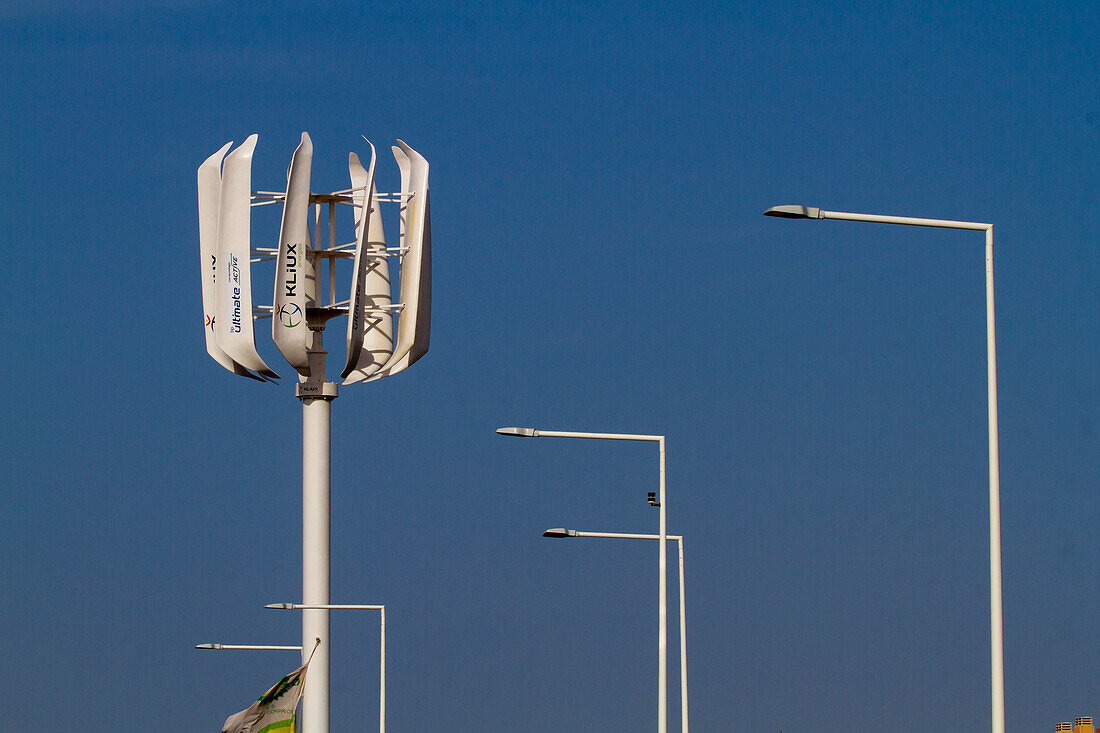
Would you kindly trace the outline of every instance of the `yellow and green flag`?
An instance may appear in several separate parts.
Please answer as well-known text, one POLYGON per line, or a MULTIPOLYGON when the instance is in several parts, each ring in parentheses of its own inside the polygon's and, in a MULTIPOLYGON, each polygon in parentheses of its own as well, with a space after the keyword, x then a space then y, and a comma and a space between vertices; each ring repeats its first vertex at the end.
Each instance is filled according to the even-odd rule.
POLYGON ((308 661, 307 664, 285 676, 248 708, 229 717, 223 725, 222 733, 296 733, 296 709, 302 693, 308 661))

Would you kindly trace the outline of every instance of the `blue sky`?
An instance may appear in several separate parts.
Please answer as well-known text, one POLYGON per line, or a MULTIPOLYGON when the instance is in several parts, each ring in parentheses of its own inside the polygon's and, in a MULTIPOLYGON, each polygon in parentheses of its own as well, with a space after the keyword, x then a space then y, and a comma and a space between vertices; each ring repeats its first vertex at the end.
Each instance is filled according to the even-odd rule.
MULTIPOLYGON (((314 138, 314 190, 347 188, 346 153, 405 139, 431 162, 434 291, 431 353, 403 375, 343 390, 333 413, 333 602, 388 604, 388 726, 391 731, 648 730, 655 715, 656 552, 652 544, 541 539, 544 527, 655 532, 656 451, 652 446, 498 438, 498 425, 667 434, 669 531, 685 534, 692 723, 698 730, 807 731, 985 729, 989 716, 987 501, 983 256, 981 234, 833 222, 788 222, 759 215, 774 203, 995 223, 1008 730, 1049 730, 1059 720, 1100 713, 1097 680, 1100 547, 1100 261, 1096 254, 1099 18, 1088 3, 801 3, 730 5, 359 4, 48 3, 0 9, 2 205, 9 253, 1 282, 8 370, 0 467, 7 522, 0 536, 0 654, 6 730, 210 731, 295 665, 293 655, 197 653, 195 642, 297 643, 297 617, 261 608, 300 595, 300 407, 291 390, 232 377, 203 353, 194 170, 225 142, 260 133, 252 178, 259 188, 277 188, 303 129, 314 138)), ((376 618, 333 618, 333 730, 376 720, 376 618)), ((670 651, 671 728, 678 719, 676 642, 670 651)), ((383 156, 379 176, 396 186, 395 165, 383 156)), ((260 353, 289 372, 268 340, 260 353)))

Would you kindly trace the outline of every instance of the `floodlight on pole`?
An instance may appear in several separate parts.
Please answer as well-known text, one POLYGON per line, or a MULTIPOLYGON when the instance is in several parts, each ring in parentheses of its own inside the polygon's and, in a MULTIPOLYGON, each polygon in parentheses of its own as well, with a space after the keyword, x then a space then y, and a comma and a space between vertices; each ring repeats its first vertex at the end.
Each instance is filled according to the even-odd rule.
POLYGON ((781 205, 772 207, 765 211, 763 215, 781 218, 804 219, 816 219, 821 218, 821 209, 814 207, 809 207, 797 205, 781 205))
MULTIPOLYGON (((686 603, 683 537, 679 535, 667 535, 665 540, 677 542, 679 577, 680 665, 681 691, 681 733, 689 732, 687 669, 686 618, 686 603)), ((661 536, 652 534, 622 533, 587 531, 563 528, 552 528, 543 532, 542 536, 550 538, 591 538, 659 540, 661 536)))
POLYGON ((503 427, 496 430, 497 434, 516 437, 539 437, 539 431, 535 429, 514 427, 503 427))
POLYGON ((543 537, 554 538, 564 538, 577 536, 576 530, 561 528, 552 528, 545 530, 542 534, 543 537))
POLYGON ((658 733, 666 733, 667 729, 667 578, 666 519, 665 436, 659 435, 565 431, 556 431, 517 427, 497 428, 497 434, 519 437, 547 437, 650 442, 659 443, 659 537, 658 622, 658 658, 657 727, 658 733))
POLYGON ((986 305, 988 457, 989 499, 990 565, 991 697, 991 720, 993 733, 1005 733, 1002 567, 1001 550, 999 455, 993 260, 993 224, 987 223, 829 211, 817 208, 794 205, 783 205, 768 208, 763 215, 784 218, 826 219, 977 231, 985 232, 985 283, 986 305))
POLYGON ((409 367, 429 350, 431 295, 430 212, 427 160, 400 139, 392 150, 402 180, 400 192, 379 193, 375 181, 376 153, 369 141, 370 159, 366 167, 353 152, 347 159, 351 188, 325 193, 310 192, 313 146, 308 134, 303 133, 288 168, 286 188, 276 191, 252 190, 251 160, 259 136, 251 135, 233 152, 229 142, 198 167, 199 250, 207 351, 224 369, 266 383, 280 378, 258 353, 253 320, 271 319, 272 342, 296 372, 295 396, 303 403, 303 602, 302 628, 303 648, 320 639, 310 663, 310 682, 303 694, 302 728, 307 733, 329 733, 330 462, 331 403, 338 395, 338 385, 327 380, 323 334, 329 319, 347 315, 346 358, 340 375, 344 385, 392 376, 409 367), (282 204, 279 238, 272 246, 254 246, 251 236, 252 208, 282 204), (253 305, 251 264, 270 261, 275 263, 272 305, 253 305), (397 247, 387 246, 381 212, 382 203, 398 204, 399 234, 397 247), (351 262, 351 287, 347 299, 336 295, 336 268, 339 260, 351 262), (351 208, 352 241, 337 241, 337 207, 351 208), (327 293, 322 293, 322 269, 327 269, 327 293), (398 280, 391 283, 391 262, 398 280))

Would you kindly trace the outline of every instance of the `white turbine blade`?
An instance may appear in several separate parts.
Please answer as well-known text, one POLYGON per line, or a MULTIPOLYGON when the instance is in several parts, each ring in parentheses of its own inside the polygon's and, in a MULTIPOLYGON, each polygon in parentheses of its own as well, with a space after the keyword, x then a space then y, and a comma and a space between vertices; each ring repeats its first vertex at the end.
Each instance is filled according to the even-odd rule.
POLYGON ((313 278, 307 278, 307 261, 306 250, 310 247, 309 216, 310 177, 313 146, 307 133, 303 132, 299 146, 294 152, 288 172, 287 186, 279 239, 273 303, 272 336, 277 347, 290 364, 306 379, 310 376, 307 351, 309 335, 306 313, 307 302, 311 301, 313 278))
POLYGON ((384 231, 374 178, 376 159, 375 147, 367 141, 371 148, 369 169, 364 169, 355 153, 349 154, 349 170, 353 191, 352 196, 356 211, 356 241, 347 332, 347 360, 341 374, 345 385, 360 381, 378 371, 393 352, 392 315, 384 308, 391 304, 389 268, 384 231))
POLYGON ((254 134, 224 159, 221 183, 216 260, 218 271, 215 281, 215 316, 214 329, 218 346, 232 359, 242 366, 272 379, 279 376, 263 362, 256 350, 253 327, 250 267, 250 222, 251 160, 258 136, 254 134))
POLYGON ((365 169, 355 152, 349 153, 349 174, 351 182, 351 194, 355 218, 355 230, 356 242, 363 241, 366 234, 366 228, 369 224, 369 219, 363 215, 369 210, 363 206, 373 206, 374 202, 367 199, 373 180, 376 167, 376 152, 372 143, 368 140, 371 151, 371 155, 369 168, 365 169))
POLYGON ((215 316, 215 291, 216 257, 221 181, 221 161, 232 144, 232 140, 203 162, 198 169, 199 238, 203 310, 206 348, 210 356, 226 369, 237 374, 261 380, 232 359, 218 346, 214 330, 215 316))
POLYGON ((376 379, 393 375, 410 366, 428 351, 430 327, 431 276, 430 247, 430 214, 428 176, 429 166, 425 158, 399 139, 393 151, 401 171, 402 185, 402 227, 401 246, 404 252, 401 261, 399 280, 400 294, 399 301, 404 307, 399 318, 394 352, 384 366, 369 379, 376 379))
POLYGON ((203 162, 198 169, 199 243, 200 247, 202 295, 207 350, 211 357, 228 370, 235 371, 234 366, 238 366, 217 345, 213 327, 215 321, 214 306, 214 284, 216 268, 216 250, 219 204, 221 184, 221 161, 232 144, 231 140, 203 162))
POLYGON ((411 168, 409 157, 401 147, 391 145, 391 150, 399 167, 400 179, 400 201, 399 205, 400 217, 399 240, 398 245, 401 249, 406 246, 407 207, 409 199, 411 168))

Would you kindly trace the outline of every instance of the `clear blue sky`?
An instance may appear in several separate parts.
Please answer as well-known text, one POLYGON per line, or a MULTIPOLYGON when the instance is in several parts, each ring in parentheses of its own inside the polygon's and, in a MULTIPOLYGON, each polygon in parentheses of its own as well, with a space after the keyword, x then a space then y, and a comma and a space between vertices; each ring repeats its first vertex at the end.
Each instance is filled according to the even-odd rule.
MULTIPOLYGON (((560 6, 501 3, 221 3, 186 2, 44 2, 0 9, 0 198, 6 234, 1 296, 6 377, 0 472, 5 510, 0 542, 0 680, 5 731, 211 731, 296 664, 292 655, 197 653, 195 642, 296 643, 298 617, 261 608, 300 595, 300 408, 290 389, 235 379, 203 352, 194 170, 225 142, 259 132, 253 182, 277 189, 301 130, 315 140, 314 190, 345 189, 347 152, 404 138, 431 161, 435 289, 431 352, 406 374, 344 391, 334 405, 333 602, 387 603, 390 731, 648 731, 655 716, 656 548, 651 544, 544 541, 544 527, 654 532, 657 455, 653 446, 499 439, 498 425, 667 434, 669 530, 686 535, 691 705, 697 731, 988 730, 988 555, 982 235, 834 222, 789 222, 760 216, 772 204, 992 222, 996 225, 1008 730, 1041 732, 1074 715, 1100 715, 1100 581, 1100 259, 1097 254, 1100 20, 1094 3, 820 3, 560 6)), ((376 618, 340 616, 333 620, 333 730, 371 729, 376 718, 376 618)), ((671 718, 678 719, 676 642, 670 654, 671 718)), ((269 340, 260 352, 288 372, 269 340)), ((396 179, 387 156, 378 175, 396 179)))

